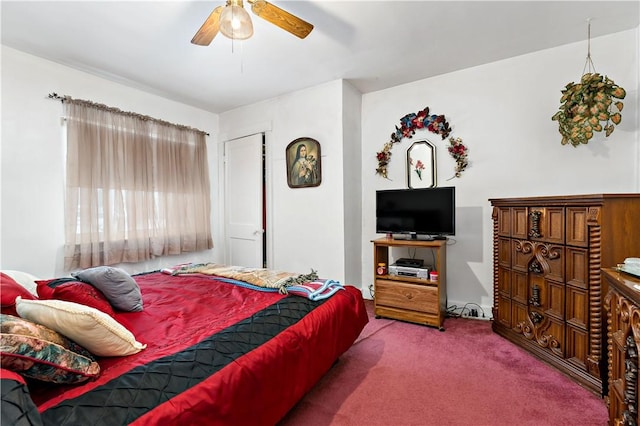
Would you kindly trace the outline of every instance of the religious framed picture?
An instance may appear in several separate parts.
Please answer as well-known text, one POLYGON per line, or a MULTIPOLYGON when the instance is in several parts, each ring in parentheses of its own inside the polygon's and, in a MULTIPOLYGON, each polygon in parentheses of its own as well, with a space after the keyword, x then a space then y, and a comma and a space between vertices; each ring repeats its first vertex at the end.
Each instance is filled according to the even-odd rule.
POLYGON ((321 150, 319 142, 311 138, 303 137, 294 140, 286 146, 286 154, 287 180, 288 186, 292 188, 313 187, 320 185, 322 177, 321 172, 321 150))

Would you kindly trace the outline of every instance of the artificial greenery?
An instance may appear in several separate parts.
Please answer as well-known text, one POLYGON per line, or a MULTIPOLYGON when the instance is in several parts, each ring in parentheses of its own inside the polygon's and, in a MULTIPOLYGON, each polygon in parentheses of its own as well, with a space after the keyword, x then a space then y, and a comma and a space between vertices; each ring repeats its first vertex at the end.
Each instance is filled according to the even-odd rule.
MULTIPOLYGON (((376 173, 388 179, 387 166, 391 159, 391 150, 395 144, 399 143, 405 138, 411 138, 417 130, 425 129, 435 134, 439 134, 443 140, 448 137, 451 131, 449 124, 444 115, 438 115, 430 114, 428 106, 416 113, 411 113, 407 114, 400 119, 400 127, 396 126, 394 133, 391 134, 390 141, 386 142, 381 151, 377 152, 376 156, 378 163, 376 173)), ((449 154, 456 160, 456 165, 454 177, 460 177, 462 173, 468 166, 467 148, 462 142, 462 138, 450 138, 450 145, 448 149, 449 154)), ((421 179, 420 173, 416 168, 416 171, 421 179)))
POLYGON ((581 144, 587 144, 596 132, 604 130, 607 138, 613 131, 615 126, 621 122, 621 112, 623 103, 614 99, 624 99, 626 93, 624 89, 616 84, 610 79, 597 73, 587 73, 582 76, 581 81, 577 84, 573 82, 567 84, 562 93, 560 110, 551 119, 558 122, 563 145, 570 143, 575 147, 581 144))
POLYGON ((456 162, 455 173, 453 177, 461 177, 462 172, 466 169, 469 164, 468 159, 468 149, 463 143, 462 138, 455 138, 451 137, 449 140, 450 144, 448 148, 449 154, 454 158, 456 162))

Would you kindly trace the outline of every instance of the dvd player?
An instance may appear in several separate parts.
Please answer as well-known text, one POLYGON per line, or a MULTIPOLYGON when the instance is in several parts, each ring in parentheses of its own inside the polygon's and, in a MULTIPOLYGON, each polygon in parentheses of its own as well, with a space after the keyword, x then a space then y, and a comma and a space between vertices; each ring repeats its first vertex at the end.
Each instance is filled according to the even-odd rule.
POLYGON ((403 266, 397 264, 389 265, 389 275, 401 276, 405 276, 424 279, 429 279, 430 267, 419 268, 403 266))
POLYGON ((404 258, 399 258, 401 259, 397 259, 395 265, 399 266, 416 268, 420 268, 422 267, 424 262, 422 259, 404 258))

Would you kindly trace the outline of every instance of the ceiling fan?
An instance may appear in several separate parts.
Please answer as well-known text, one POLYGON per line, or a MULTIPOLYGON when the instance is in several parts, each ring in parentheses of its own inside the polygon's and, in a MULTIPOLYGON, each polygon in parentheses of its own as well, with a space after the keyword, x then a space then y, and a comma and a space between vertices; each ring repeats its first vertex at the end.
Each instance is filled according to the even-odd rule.
MULTIPOLYGON (((225 6, 219 6, 214 9, 191 40, 193 44, 205 46, 209 45, 218 32, 232 39, 247 39, 253 35, 253 26, 249 15, 244 8, 242 0, 227 0, 225 6)), ((296 36, 303 39, 313 30, 313 25, 268 2, 264 0, 247 0, 253 13, 258 16, 296 36)))

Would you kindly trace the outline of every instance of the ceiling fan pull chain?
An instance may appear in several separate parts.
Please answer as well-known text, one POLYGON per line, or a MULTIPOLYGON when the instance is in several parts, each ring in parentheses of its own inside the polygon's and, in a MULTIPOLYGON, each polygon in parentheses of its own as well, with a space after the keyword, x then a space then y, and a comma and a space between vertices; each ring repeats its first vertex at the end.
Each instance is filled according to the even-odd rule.
POLYGON ((241 48, 240 57, 240 70, 241 74, 243 74, 244 68, 244 44, 242 41, 241 43, 240 50, 241 48))

